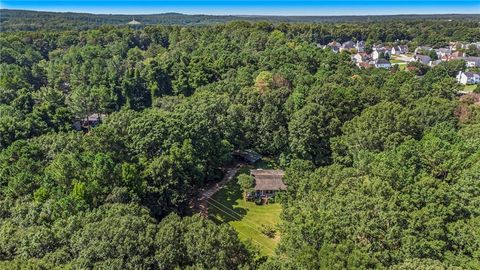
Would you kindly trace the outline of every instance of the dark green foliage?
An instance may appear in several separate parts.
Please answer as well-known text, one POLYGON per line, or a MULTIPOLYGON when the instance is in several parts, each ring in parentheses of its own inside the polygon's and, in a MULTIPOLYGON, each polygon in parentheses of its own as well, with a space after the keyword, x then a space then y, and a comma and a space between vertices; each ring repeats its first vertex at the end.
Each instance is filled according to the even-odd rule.
POLYGON ((270 238, 274 238, 276 233, 276 232, 275 228, 270 225, 262 225, 261 230, 261 232, 265 235, 270 238))
MULTIPOLYGON (((367 40, 367 44, 403 39, 411 45, 442 45, 451 40, 474 40, 478 35, 478 23, 468 21, 473 15, 459 21, 394 21, 364 24, 281 24, 238 22, 200 27, 150 26, 138 29, 108 26, 79 31, 2 32, 0 43, 0 269, 234 269, 251 267, 255 269, 410 269, 479 268, 479 195, 480 111, 473 95, 456 100, 460 87, 453 78, 459 70, 465 70, 465 61, 450 61, 431 68, 413 63, 411 71, 354 68, 346 51, 338 54, 317 48, 316 42, 367 40), (282 237, 276 255, 271 258, 257 258, 255 251, 241 243, 232 227, 212 223, 198 216, 184 217, 191 213, 190 203, 200 188, 219 180, 225 167, 231 162, 233 149, 254 149, 286 168, 285 182, 289 187, 280 200, 284 208, 280 231, 266 226, 265 235, 282 237), (92 115, 104 115, 100 124, 76 132, 73 124, 92 115)), ((64 15, 24 12, 30 16, 39 16, 39 22, 50 19, 61 28, 70 28, 72 23, 86 21, 91 15, 64 15)), ((2 12, 2 26, 12 29, 35 29, 31 18, 19 25, 8 10, 5 20, 2 12)), ((95 23, 106 21, 116 24, 125 17, 101 17, 95 23)), ((252 186, 252 177, 244 177, 247 192, 252 186)), ((171 14, 169 19, 182 20, 187 17, 171 14)))
MULTIPOLYGON (((455 131, 444 125, 440 125, 431 130, 419 141, 410 140, 388 150, 377 154, 370 152, 362 153, 355 161, 352 168, 344 168, 336 166, 319 169, 310 175, 296 179, 304 184, 292 186, 296 190, 290 190, 299 198, 287 206, 285 213, 284 234, 281 250, 295 257, 318 256, 314 247, 334 244, 344 241, 352 241, 354 247, 365 251, 378 262, 385 266, 396 265, 414 258, 429 258, 469 269, 475 269, 479 262, 478 252, 471 252, 478 248, 477 229, 469 230, 466 242, 459 244, 457 236, 468 232, 458 230, 473 225, 479 217, 478 212, 475 208, 478 202, 478 196, 473 190, 478 188, 478 183, 470 182, 478 171, 479 154, 479 146, 470 144, 473 138, 459 136, 455 131), (460 186, 466 190, 460 191, 460 186)), ((317 269, 322 264, 321 256, 317 263, 308 268, 317 269)), ((296 174, 294 169, 288 174, 296 174)), ((373 268, 373 265, 363 267, 373 268)))
MULTIPOLYGON (((213 266, 219 269, 230 269, 249 263, 251 255, 239 241, 236 234, 232 229, 225 226, 218 226, 197 216, 182 219, 173 214, 157 224, 146 209, 133 204, 106 204, 92 211, 83 212, 66 218, 57 220, 50 226, 43 225, 40 220, 31 220, 35 225, 16 223, 17 219, 1 224, 2 236, 0 238, 2 259, 8 259, 15 252, 18 259, 8 262, 3 262, 3 266, 7 268, 19 267, 23 268, 29 265, 46 268, 54 266, 61 268, 140 269, 171 269, 177 266, 185 267, 194 265, 213 266), (13 245, 17 249, 9 249, 13 245)), ((31 205, 22 207, 31 212, 37 210, 31 205)), ((21 214, 20 210, 13 209, 16 215, 21 214)))
POLYGON ((182 219, 175 215, 170 215, 161 221, 155 240, 159 252, 154 255, 159 269, 172 269, 176 267, 183 267, 195 265, 200 265, 207 268, 232 269, 251 260, 250 255, 247 251, 244 246, 240 244, 235 231, 226 225, 216 226, 211 221, 207 221, 199 216, 195 216, 182 219))
POLYGON ((255 184, 254 179, 251 175, 244 174, 240 174, 237 178, 238 183, 242 189, 246 192, 251 192, 255 184))
POLYGON ((480 94, 480 87, 478 84, 475 89, 472 91, 475 93, 480 94))

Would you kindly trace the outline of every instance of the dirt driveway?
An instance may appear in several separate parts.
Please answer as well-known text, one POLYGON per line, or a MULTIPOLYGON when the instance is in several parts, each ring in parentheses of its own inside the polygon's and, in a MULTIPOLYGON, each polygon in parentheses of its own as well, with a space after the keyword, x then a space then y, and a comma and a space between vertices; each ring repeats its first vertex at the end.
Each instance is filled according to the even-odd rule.
POLYGON ((205 189, 200 189, 196 198, 193 206, 193 210, 201 215, 206 218, 208 218, 208 200, 217 192, 222 188, 231 180, 232 180, 240 168, 246 165, 243 163, 237 163, 232 166, 227 168, 226 169, 226 173, 221 181, 209 187, 203 188, 205 189))

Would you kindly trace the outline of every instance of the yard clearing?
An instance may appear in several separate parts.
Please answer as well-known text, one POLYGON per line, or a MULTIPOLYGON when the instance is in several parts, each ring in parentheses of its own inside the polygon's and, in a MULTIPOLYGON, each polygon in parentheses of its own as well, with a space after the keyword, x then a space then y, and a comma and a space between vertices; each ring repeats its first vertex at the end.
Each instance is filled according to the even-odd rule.
MULTIPOLYGON (((220 223, 228 222, 238 232, 240 240, 246 243, 250 242, 254 245, 258 247, 262 255, 272 255, 280 238, 277 230, 274 238, 270 238, 261 232, 262 226, 269 226, 275 228, 280 220, 280 215, 282 208, 280 203, 273 203, 265 205, 257 205, 253 202, 243 200, 243 192, 237 182, 236 177, 228 182, 226 186, 213 195, 208 202, 209 211, 209 217, 214 221, 220 223)), ((250 168, 244 167, 236 174, 245 173, 249 173, 250 168)))
POLYGON ((389 61, 393 64, 406 64, 406 62, 401 60, 400 60, 393 59, 389 61))
POLYGON ((465 85, 464 91, 467 92, 473 92, 473 90, 478 86, 474 84, 471 85, 465 85))

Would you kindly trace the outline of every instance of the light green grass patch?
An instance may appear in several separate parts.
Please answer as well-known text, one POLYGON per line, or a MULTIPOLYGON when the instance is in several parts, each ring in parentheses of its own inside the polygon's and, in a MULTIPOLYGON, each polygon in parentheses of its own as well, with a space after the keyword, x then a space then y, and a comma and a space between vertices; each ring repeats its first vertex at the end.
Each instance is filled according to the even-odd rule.
POLYGON ((465 85, 464 91, 469 92, 473 92, 477 86, 478 85, 473 84, 475 85, 465 85))
POLYGON ((390 60, 391 64, 405 65, 406 63, 405 61, 393 59, 394 60, 390 60))
MULTIPOLYGON (((222 189, 215 194, 209 202, 209 214, 211 219, 218 223, 229 223, 238 232, 240 240, 246 243, 249 242, 258 247, 262 255, 272 255, 280 238, 278 228, 274 238, 270 238, 261 232, 262 225, 266 225, 276 227, 280 220, 280 215, 282 208, 280 203, 273 203, 266 205, 257 205, 253 202, 243 201, 243 192, 237 183, 235 177, 222 189)), ((238 174, 243 173, 249 173, 250 168, 242 168, 238 174)))

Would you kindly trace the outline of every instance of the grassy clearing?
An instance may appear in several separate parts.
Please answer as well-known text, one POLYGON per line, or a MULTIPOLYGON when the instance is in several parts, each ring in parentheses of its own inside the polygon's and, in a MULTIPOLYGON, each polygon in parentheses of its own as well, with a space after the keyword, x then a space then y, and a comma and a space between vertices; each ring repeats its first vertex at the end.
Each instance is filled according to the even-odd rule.
POLYGON ((473 92, 473 90, 478 86, 474 84, 475 85, 465 85, 464 91, 469 92, 473 92))
POLYGON ((405 61, 393 59, 394 60, 390 60, 391 64, 393 64, 406 65, 407 63, 405 61))
MULTIPOLYGON (((266 225, 276 227, 280 219, 280 215, 282 208, 280 204, 276 203, 265 205, 257 205, 253 202, 247 202, 243 200, 243 196, 241 188, 237 183, 234 177, 225 187, 215 194, 209 202, 209 212, 210 218, 216 222, 221 223, 228 222, 239 234, 239 238, 246 243, 249 242, 258 247, 262 255, 272 255, 277 244, 280 238, 278 234, 278 229, 275 238, 269 238, 261 232, 262 225, 266 225)), ((240 170, 238 174, 243 173, 249 173, 250 168, 245 167, 240 170)))

